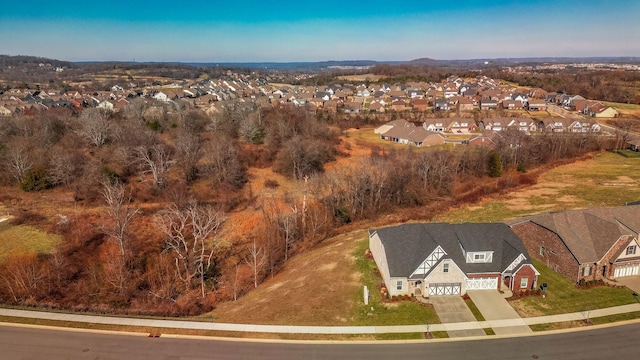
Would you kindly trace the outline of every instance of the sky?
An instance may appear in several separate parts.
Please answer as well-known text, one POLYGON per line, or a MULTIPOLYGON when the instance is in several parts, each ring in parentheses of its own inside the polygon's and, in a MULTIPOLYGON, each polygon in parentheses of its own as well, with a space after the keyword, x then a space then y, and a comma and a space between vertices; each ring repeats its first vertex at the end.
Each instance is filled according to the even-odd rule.
POLYGON ((325 1, 284 0, 278 1, 233 0, 224 2, 193 0, 189 1, 137 0, 88 1, 84 2, 31 0, 27 1, 4 1, 0 10, 0 55, 31 55, 70 61, 280 62, 351 60, 404 61, 425 57, 442 60, 493 58, 543 57, 640 56, 640 0, 533 0, 525 1, 411 0, 325 1))

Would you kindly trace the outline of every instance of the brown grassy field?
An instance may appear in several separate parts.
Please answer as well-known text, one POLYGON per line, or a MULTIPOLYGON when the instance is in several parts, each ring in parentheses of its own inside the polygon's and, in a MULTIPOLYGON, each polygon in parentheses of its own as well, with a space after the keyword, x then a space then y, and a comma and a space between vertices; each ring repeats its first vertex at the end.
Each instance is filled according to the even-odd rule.
MULTIPOLYGON (((343 234, 327 240, 308 252, 299 255, 290 260, 281 272, 235 302, 221 303, 209 317, 221 322, 244 322, 264 324, 294 324, 327 325, 366 324, 373 318, 357 306, 364 279, 357 257, 366 247, 366 229, 418 218, 431 211, 428 204, 423 208, 402 210, 371 222, 351 224, 343 234)), ((497 221, 525 214, 601 205, 613 206, 640 199, 640 159, 628 158, 611 153, 601 153, 582 161, 558 167, 542 174, 535 185, 502 195, 484 198, 476 203, 446 211, 437 217, 436 221, 497 221)), ((252 205, 245 206, 229 214, 238 236, 260 215, 259 202, 274 197, 301 196, 302 181, 290 181, 269 169, 251 169, 246 190, 258 199, 252 205), (268 179, 279 183, 275 189, 263 186, 268 179)), ((5 194, 0 202, 13 209, 28 209, 54 220, 58 214, 95 213, 103 211, 100 206, 82 208, 74 202, 72 193, 55 189, 44 193, 17 193, 11 189, 0 189, 5 194)), ((370 129, 346 130, 339 148, 341 155, 326 167, 329 171, 335 166, 348 166, 384 144, 370 129)), ((384 316, 377 317, 384 322, 396 317, 408 320, 411 316, 429 317, 429 311, 395 304, 379 305, 384 316)))
POLYGON ((351 75, 339 76, 338 79, 349 81, 357 81, 361 82, 368 81, 374 82, 378 81, 387 77, 387 76, 382 75, 368 74, 361 74, 357 75, 351 75))
MULTIPOLYGON (((238 301, 222 304, 213 313, 214 318, 219 321, 285 324, 345 325, 354 323, 353 310, 357 297, 353 298, 353 291, 357 291, 363 285, 358 281, 359 275, 353 254, 365 233, 361 231, 342 235, 327 240, 312 251, 298 256, 286 265, 284 271, 238 301)), ((477 203, 451 210, 438 216, 436 221, 458 222, 463 221, 497 221, 525 214, 601 205, 616 206, 640 198, 640 159, 630 159, 611 153, 600 153, 589 159, 558 167, 541 175, 537 184, 512 193, 484 199, 477 203)), ((396 221, 398 217, 388 217, 379 221, 375 226, 396 221)), ((372 224, 358 224, 364 228, 372 224)))

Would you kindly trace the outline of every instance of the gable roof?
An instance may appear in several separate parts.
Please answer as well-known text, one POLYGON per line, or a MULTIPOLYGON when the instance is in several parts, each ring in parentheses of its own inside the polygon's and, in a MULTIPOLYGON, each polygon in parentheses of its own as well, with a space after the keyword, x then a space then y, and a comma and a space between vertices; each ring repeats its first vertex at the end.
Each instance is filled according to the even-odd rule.
POLYGON ((637 236, 640 229, 640 217, 638 213, 640 206, 635 205, 613 208, 595 208, 543 214, 531 216, 519 221, 514 221, 512 225, 529 221, 545 228, 557 234, 562 240, 572 253, 579 263, 593 263, 599 261, 617 241, 620 237, 626 235, 637 236))
POLYGON ((474 273, 498 273, 504 271, 520 254, 524 254, 527 259, 524 263, 530 263, 526 249, 517 235, 504 223, 485 223, 481 224, 471 223, 454 224, 440 223, 417 223, 406 224, 374 230, 378 235, 385 249, 390 275, 394 277, 409 277, 416 268, 439 246, 446 252, 445 258, 452 259, 465 274, 474 273), (466 263, 465 252, 493 251, 493 261, 489 263, 466 263))

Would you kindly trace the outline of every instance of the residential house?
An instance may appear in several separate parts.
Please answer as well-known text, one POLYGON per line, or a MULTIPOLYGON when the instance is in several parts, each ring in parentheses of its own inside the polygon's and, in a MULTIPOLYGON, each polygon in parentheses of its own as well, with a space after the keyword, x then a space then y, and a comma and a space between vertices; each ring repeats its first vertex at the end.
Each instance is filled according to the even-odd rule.
POLYGON ((484 128, 484 130, 488 131, 492 131, 496 132, 504 130, 506 128, 506 124, 505 119, 500 118, 496 118, 494 119, 485 119, 480 121, 484 128))
POLYGON ((600 128, 598 124, 596 123, 591 123, 593 122, 578 119, 570 123, 567 128, 567 131, 574 133, 579 133, 598 132, 600 128), (593 125, 598 125, 596 126, 593 125))
POLYGON ((492 149, 496 146, 494 139, 497 132, 491 131, 486 131, 482 133, 472 136, 467 142, 468 146, 484 147, 492 149))
POLYGON ((424 128, 429 131, 438 132, 443 132, 445 131, 447 127, 445 123, 445 119, 427 119, 423 124, 423 128, 424 128))
POLYGON ((447 99, 458 95, 458 91, 457 88, 453 87, 454 88, 446 88, 444 91, 444 95, 445 99, 447 99))
POLYGON ((612 208, 593 208, 535 215, 512 221, 510 225, 513 230, 522 240, 530 255, 566 277, 577 282, 581 280, 608 279, 640 275, 640 244, 637 239, 640 226, 639 205, 612 208))
POLYGON ((503 109, 510 110, 518 110, 522 109, 522 102, 518 100, 504 100, 501 102, 501 106, 503 109))
POLYGON ((571 110, 586 114, 588 109, 589 101, 585 99, 578 99, 573 101, 570 107, 571 110))
POLYGON ((446 125, 446 132, 453 133, 469 133, 475 131, 477 127, 473 119, 465 118, 454 118, 450 119, 441 119, 446 125))
POLYGON ((323 109, 331 113, 336 113, 337 111, 338 105, 341 103, 337 100, 328 100, 323 103, 323 109))
MULTIPOLYGON (((395 125, 388 130, 382 133, 385 128, 379 127, 373 132, 379 132, 382 140, 390 141, 396 143, 420 147, 424 146, 441 145, 445 143, 445 139, 442 134, 426 130, 422 127, 418 127, 411 123, 404 121, 396 121, 395 125)), ((382 126, 388 126, 392 123, 389 123, 382 126)))
POLYGON ((109 111, 114 111, 114 104, 110 101, 108 100, 104 100, 97 105, 97 108, 102 109, 109 111))
POLYGON ((423 96, 423 92, 421 89, 417 88, 409 88, 411 89, 407 89, 407 96, 412 99, 417 98, 422 98, 423 96))
POLYGON ((370 112, 383 113, 386 111, 384 103, 380 102, 372 102, 369 106, 369 110, 370 112))
POLYGON ((457 106, 458 111, 472 111, 474 108, 474 104, 473 100, 466 97, 460 97, 457 102, 456 106, 457 106))
POLYGON ((403 111, 407 110, 407 108, 404 100, 402 99, 396 99, 391 102, 391 109, 394 111, 403 111))
POLYGON ((632 140, 627 142, 627 148, 632 151, 640 152, 640 140, 632 140))
POLYGON ((497 109, 498 104, 497 100, 492 99, 488 98, 482 98, 480 101, 480 109, 482 110, 486 110, 497 109))
POLYGON ((567 129, 567 125, 564 120, 560 119, 545 119, 543 120, 544 126, 543 131, 556 132, 563 132, 567 129))
POLYGON ((374 135, 375 134, 383 134, 395 127, 405 127, 413 125, 413 124, 404 119, 400 119, 396 120, 390 121, 388 123, 379 126, 373 130, 374 135))
POLYGON ((418 296, 461 295, 470 290, 500 290, 503 286, 514 292, 536 288, 538 272, 531 263, 525 247, 522 242, 505 223, 491 223, 479 224, 413 223, 377 229, 369 231, 369 248, 390 295, 412 294, 418 296))
POLYGON ((12 115, 12 111, 7 108, 4 105, 0 105, 0 116, 8 116, 12 115))
POLYGON ((545 100, 541 100, 532 98, 529 98, 527 101, 526 108, 530 111, 546 111, 547 109, 547 104, 545 100))
POLYGON ((362 103, 358 102, 346 102, 345 104, 344 102, 343 112, 346 113, 354 114, 355 113, 359 113, 362 108, 362 103))
POLYGON ((450 105, 447 99, 439 98, 434 100, 434 109, 437 110, 447 111, 450 110, 450 105))
POLYGON ((528 100, 532 98, 537 99, 541 99, 543 100, 547 98, 548 92, 540 88, 531 88, 529 91, 529 98, 528 100))
POLYGON ((415 98, 417 99, 411 99, 410 102, 412 105, 414 110, 419 111, 426 111, 428 108, 428 100, 426 99, 419 99, 415 98))
POLYGON ((598 118, 611 118, 618 117, 619 113, 612 107, 604 105, 600 102, 596 102, 589 105, 587 112, 590 116, 598 118))
POLYGON ((537 128, 536 122, 530 119, 526 118, 514 118, 516 119, 511 119, 507 121, 506 127, 516 129, 523 132, 527 133, 531 133, 536 132, 537 128))

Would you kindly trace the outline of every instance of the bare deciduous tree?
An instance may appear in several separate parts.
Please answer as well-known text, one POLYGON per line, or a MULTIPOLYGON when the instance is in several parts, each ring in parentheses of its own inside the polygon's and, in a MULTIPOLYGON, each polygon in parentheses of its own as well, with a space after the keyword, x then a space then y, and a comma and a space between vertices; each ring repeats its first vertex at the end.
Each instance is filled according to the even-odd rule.
POLYGON ((234 188, 239 188, 245 183, 246 179, 245 169, 243 168, 239 158, 237 147, 234 142, 224 137, 218 136, 208 143, 205 152, 206 165, 205 166, 212 179, 215 186, 228 185, 234 188))
POLYGON ((51 154, 50 159, 49 173, 52 182, 56 184, 61 184, 66 186, 70 185, 79 174, 84 161, 84 159, 79 155, 64 149, 54 149, 51 154))
POLYGON ((109 113, 101 109, 95 108, 88 108, 83 111, 79 118, 79 123, 78 134, 88 140, 93 146, 100 147, 107 142, 111 134, 112 128, 109 122, 109 113))
POLYGON ((182 171, 186 182, 190 182, 196 179, 198 173, 198 169, 197 165, 203 154, 202 147, 202 139, 197 134, 193 134, 186 132, 182 132, 176 140, 176 155, 179 167, 182 171))
POLYGON ((28 171, 34 166, 29 156, 29 151, 24 145, 18 144, 11 144, 8 150, 6 166, 7 166, 10 173, 14 179, 18 182, 22 181, 27 171, 28 171))
POLYGON ((146 100, 143 98, 133 98, 128 104, 123 107, 122 113, 125 118, 137 121, 140 125, 144 125, 144 120, 143 115, 147 107, 146 100))
POLYGON ((175 162, 172 158, 168 147, 163 144, 157 144, 148 147, 142 146, 137 147, 135 151, 137 162, 143 173, 151 173, 154 180, 154 184, 160 188, 166 187, 169 168, 175 162))
POLYGON ((124 188, 121 184, 116 184, 108 182, 104 182, 102 192, 105 202, 105 210, 111 222, 110 226, 104 226, 103 229, 116 243, 121 251, 121 255, 124 256, 126 251, 127 245, 126 241, 127 235, 127 229, 132 220, 139 212, 139 208, 135 208, 131 206, 131 194, 126 192, 124 188))
POLYGON ((257 288, 259 278, 262 272, 264 267, 267 263, 266 255, 263 247, 259 246, 255 237, 254 237, 252 242, 248 249, 248 253, 245 259, 246 264, 250 267, 252 271, 254 284, 254 288, 257 288))
POLYGON ((205 284, 207 273, 211 267, 217 243, 219 230, 226 219, 223 214, 209 207, 201 207, 194 202, 185 209, 181 209, 174 205, 157 216, 158 226, 165 236, 165 250, 171 253, 174 257, 177 275, 185 284, 189 288, 193 288, 196 281, 199 282, 202 297, 205 297, 205 284))

